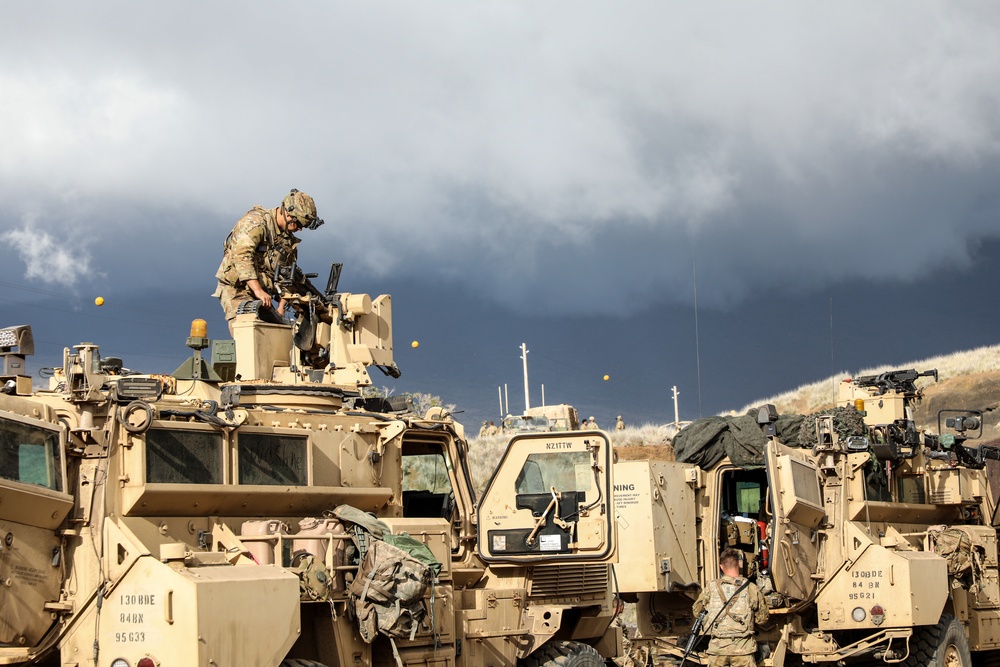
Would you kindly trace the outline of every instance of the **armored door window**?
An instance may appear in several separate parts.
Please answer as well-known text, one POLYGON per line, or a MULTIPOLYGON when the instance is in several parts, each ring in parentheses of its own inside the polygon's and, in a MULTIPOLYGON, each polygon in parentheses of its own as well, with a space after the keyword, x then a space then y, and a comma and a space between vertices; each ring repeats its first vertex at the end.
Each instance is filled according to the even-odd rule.
POLYGON ((737 503, 736 512, 742 515, 756 517, 760 514, 761 502, 761 484, 753 482, 742 482, 737 482, 736 489, 737 496, 736 499, 737 503))
POLYGON ((454 500, 453 489, 447 461, 442 451, 420 454, 408 454, 403 457, 402 470, 403 475, 402 482, 404 516, 410 518, 451 518, 454 500))
POLYGON ((0 422, 0 476, 7 480, 40 486, 61 492, 61 464, 58 434, 51 430, 34 427, 3 418, 0 422))
POLYGON ((535 453, 528 456, 515 483, 517 494, 549 494, 553 488, 562 493, 577 493, 585 495, 595 486, 592 473, 592 458, 589 452, 578 451, 563 453, 535 453))
POLYGON ((271 485, 304 486, 308 484, 308 437, 259 433, 240 432, 237 445, 239 474, 239 484, 252 485, 271 485))
POLYGON ((146 435, 146 483, 219 484, 224 483, 224 473, 223 440, 222 435, 213 431, 193 431, 166 429, 150 429, 146 435))

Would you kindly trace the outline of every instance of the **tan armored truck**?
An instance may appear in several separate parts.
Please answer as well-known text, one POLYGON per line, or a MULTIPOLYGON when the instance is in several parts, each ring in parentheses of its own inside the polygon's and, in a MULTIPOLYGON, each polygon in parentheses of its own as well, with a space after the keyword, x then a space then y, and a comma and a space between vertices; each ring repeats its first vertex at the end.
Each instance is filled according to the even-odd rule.
POLYGON ((578 412, 573 406, 566 404, 556 404, 531 407, 525 410, 525 416, 544 417, 548 420, 549 430, 554 431, 579 430, 579 421, 578 412))
MULTIPOLYGON (((615 502, 622 550, 616 578, 625 599, 637 603, 638 629, 634 657, 639 664, 677 664, 694 622, 690 606, 703 586, 719 574, 718 555, 726 546, 744 551, 744 574, 759 586, 770 607, 770 622, 758 630, 758 664, 778 666, 800 663, 938 665, 1000 665, 1000 588, 993 498, 984 470, 984 459, 997 457, 996 451, 970 443, 981 434, 981 414, 974 411, 943 411, 934 435, 915 428, 911 406, 921 397, 914 380, 934 372, 896 371, 843 383, 837 408, 817 419, 779 417, 771 405, 752 417, 700 419, 674 440, 677 462, 619 462, 615 468, 615 502)), ((702 665, 706 658, 696 649, 688 660, 702 665)))
POLYGON ((578 413, 574 407, 564 404, 539 406, 526 409, 522 415, 508 415, 503 419, 501 428, 504 433, 513 436, 518 434, 556 431, 579 430, 578 413))
POLYGON ((393 374, 391 299, 335 291, 323 292, 285 293, 298 317, 293 324, 246 309, 234 322, 235 341, 209 341, 203 321, 196 321, 187 342, 193 355, 171 376, 136 374, 89 342, 67 348, 47 387, 34 388, 23 367, 33 347, 26 325, 0 330, 0 664, 125 667, 456 665, 594 665, 623 652, 609 570, 617 554, 611 502, 611 450, 602 433, 517 438, 507 451, 477 511, 464 429, 439 408, 417 417, 392 400, 360 397, 373 366, 393 374))

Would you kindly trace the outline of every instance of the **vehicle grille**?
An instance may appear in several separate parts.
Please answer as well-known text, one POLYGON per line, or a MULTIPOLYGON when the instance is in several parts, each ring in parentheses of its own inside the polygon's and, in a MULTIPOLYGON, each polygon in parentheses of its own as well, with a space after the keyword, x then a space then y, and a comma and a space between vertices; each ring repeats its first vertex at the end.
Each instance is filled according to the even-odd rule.
POLYGON ((605 593, 609 586, 609 565, 592 564, 590 565, 564 565, 536 566, 532 567, 530 593, 531 597, 573 597, 605 593))

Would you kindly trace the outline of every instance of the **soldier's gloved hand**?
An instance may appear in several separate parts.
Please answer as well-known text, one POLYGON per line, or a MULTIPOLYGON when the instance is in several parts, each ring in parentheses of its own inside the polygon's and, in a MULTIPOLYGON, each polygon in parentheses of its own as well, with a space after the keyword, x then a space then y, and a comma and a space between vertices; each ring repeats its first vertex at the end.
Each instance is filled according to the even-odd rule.
POLYGON ((273 307, 273 300, 270 294, 262 288, 257 280, 248 280, 247 285, 259 301, 263 307, 273 307))

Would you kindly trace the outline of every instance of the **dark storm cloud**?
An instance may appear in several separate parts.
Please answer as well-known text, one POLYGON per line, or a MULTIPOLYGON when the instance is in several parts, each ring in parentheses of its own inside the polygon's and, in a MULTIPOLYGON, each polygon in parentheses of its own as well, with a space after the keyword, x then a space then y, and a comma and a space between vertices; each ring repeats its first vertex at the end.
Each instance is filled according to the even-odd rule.
POLYGON ((70 282, 125 267, 137 288, 164 282, 154 264, 180 257, 193 268, 172 278, 180 284, 208 283, 227 228, 252 203, 274 206, 293 185, 314 194, 328 226, 307 236, 302 255, 315 266, 336 257, 383 277, 419 275, 457 282, 508 307, 548 312, 634 313, 656 304, 691 301, 695 262, 701 304, 731 306, 768 290, 792 292, 862 278, 909 280, 933 271, 966 266, 978 239, 998 236, 1000 153, 1000 6, 989 3, 775 4, 716 3, 682 7, 655 3, 355 3, 328 4, 174 3, 167 5, 104 2, 85 5, 5 4, 0 51, 0 220, 10 245, 31 235, 59 250, 48 254, 22 251, 16 272, 70 282), (68 248, 85 261, 60 272, 42 265, 68 248), (163 257, 153 262, 137 248, 154 248, 163 257))

